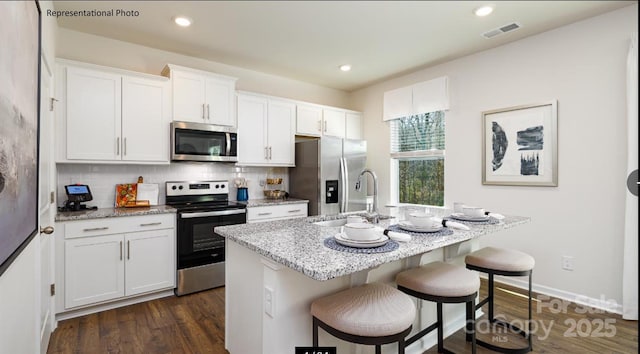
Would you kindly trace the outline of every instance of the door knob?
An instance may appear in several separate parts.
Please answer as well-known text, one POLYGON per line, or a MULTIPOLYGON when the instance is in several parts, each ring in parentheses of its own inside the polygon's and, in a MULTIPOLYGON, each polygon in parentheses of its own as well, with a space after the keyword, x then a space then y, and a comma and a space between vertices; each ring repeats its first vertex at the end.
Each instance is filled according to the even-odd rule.
POLYGON ((41 226, 40 231, 40 233, 48 234, 52 234, 54 231, 54 227, 50 226, 49 226, 42 228, 41 226))

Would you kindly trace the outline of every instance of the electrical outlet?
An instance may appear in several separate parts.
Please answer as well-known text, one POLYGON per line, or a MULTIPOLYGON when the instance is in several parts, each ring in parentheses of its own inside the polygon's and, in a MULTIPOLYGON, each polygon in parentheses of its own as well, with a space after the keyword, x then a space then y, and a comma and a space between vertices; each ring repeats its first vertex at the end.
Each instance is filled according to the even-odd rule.
POLYGON ((274 310, 275 296, 274 290, 268 287, 264 287, 264 309, 265 313, 271 317, 273 317, 274 310))
POLYGON ((570 271, 573 271, 574 269, 574 257, 572 256, 562 256, 562 269, 570 271))

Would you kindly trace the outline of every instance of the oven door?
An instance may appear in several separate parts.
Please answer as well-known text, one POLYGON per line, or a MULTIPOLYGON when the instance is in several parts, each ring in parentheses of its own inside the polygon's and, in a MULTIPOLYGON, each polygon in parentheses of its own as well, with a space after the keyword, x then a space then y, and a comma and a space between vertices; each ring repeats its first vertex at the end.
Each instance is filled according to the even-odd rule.
POLYGON ((171 152, 172 160, 185 161, 215 161, 232 162, 237 161, 237 134, 233 132, 227 127, 223 127, 207 124, 180 122, 171 122, 171 152))
POLYGON ((214 228, 218 226, 238 224, 246 223, 246 209, 229 209, 227 210, 201 212, 181 212, 178 214, 177 237, 177 258, 178 269, 182 269, 215 263, 224 262, 225 258, 225 238, 215 233, 214 228))

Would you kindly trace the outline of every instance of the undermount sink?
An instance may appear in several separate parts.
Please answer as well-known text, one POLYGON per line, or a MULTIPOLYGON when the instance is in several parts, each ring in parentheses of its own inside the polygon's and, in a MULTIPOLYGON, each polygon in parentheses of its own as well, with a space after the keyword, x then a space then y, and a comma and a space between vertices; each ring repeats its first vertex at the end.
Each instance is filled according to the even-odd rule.
POLYGON ((336 219, 334 220, 327 220, 323 221, 315 222, 312 224, 324 227, 337 227, 344 226, 348 220, 344 219, 336 219))

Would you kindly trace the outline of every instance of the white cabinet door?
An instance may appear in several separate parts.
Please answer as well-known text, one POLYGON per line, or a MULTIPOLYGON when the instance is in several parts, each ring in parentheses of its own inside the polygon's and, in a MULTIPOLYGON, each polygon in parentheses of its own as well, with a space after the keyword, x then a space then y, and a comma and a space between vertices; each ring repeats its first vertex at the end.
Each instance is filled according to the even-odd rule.
POLYGON ((346 116, 344 111, 340 111, 331 109, 324 109, 323 112, 324 127, 323 128, 323 135, 327 135, 332 136, 343 138, 345 137, 345 122, 346 116))
POLYGON ((67 240, 65 242, 65 267, 64 271, 65 281, 65 309, 113 299, 124 296, 124 250, 123 237, 120 233, 115 235, 99 236, 67 240))
POLYGON ((238 164, 267 164, 268 153, 266 141, 267 137, 267 124, 268 100, 265 98, 247 95, 238 95, 238 160, 238 164))
POLYGON ((66 134, 67 158, 71 160, 109 160, 120 159, 121 153, 120 149, 121 117, 121 76, 94 70, 68 67, 67 71, 66 104, 66 134))
POLYGON ((202 123, 206 123, 205 84, 205 77, 194 73, 173 70, 171 74, 173 83, 173 120, 178 121, 182 121, 202 123))
POLYGON ((130 161, 169 161, 169 121, 168 111, 170 104, 168 82, 143 78, 124 76, 122 86, 122 159, 130 161))
POLYGON ((175 286, 175 277, 176 271, 175 258, 174 229, 164 229, 151 231, 133 233, 125 235, 126 248, 125 251, 126 265, 125 269, 125 295, 129 296, 175 286))
POLYGON ((293 166, 295 163, 295 131, 294 127, 295 121, 295 111, 296 107, 294 103, 270 99, 268 107, 268 120, 267 135, 269 164, 278 165, 289 165, 293 166))
POLYGON ((311 136, 322 136, 322 108, 313 106, 298 104, 296 108, 297 108, 296 121, 296 134, 300 135, 311 136))
POLYGON ((234 81, 222 80, 214 78, 206 78, 205 101, 207 110, 206 115, 206 122, 212 124, 228 126, 236 126, 233 107, 235 82, 234 81))
POLYGON ((363 122, 361 113, 355 113, 348 112, 346 115, 346 139, 363 139, 364 135, 363 134, 363 122))

